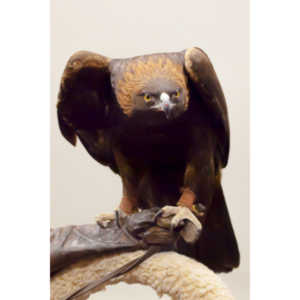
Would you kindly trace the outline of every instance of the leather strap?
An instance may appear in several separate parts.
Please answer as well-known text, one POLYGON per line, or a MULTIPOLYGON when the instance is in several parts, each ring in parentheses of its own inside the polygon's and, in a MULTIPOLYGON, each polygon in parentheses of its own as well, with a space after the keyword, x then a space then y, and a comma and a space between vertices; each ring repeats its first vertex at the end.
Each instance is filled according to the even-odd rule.
POLYGON ((137 266, 154 254, 160 252, 162 247, 160 246, 151 246, 143 255, 133 260, 121 267, 116 270, 111 272, 105 276, 97 280, 93 281, 75 292, 66 298, 65 300, 69 300, 76 299, 76 298, 85 294, 97 287, 114 278, 124 274, 137 266))

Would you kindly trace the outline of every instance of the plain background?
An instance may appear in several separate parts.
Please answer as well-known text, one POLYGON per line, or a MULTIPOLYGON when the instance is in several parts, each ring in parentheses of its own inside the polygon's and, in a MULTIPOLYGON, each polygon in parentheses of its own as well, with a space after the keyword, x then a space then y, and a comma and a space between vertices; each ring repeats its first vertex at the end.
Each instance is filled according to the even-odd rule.
MULTIPOLYGON (((74 149, 61 135, 58 128, 55 108, 60 78, 67 60, 74 51, 81 50, 91 50, 115 59, 150 53, 176 51, 195 46, 201 47, 210 57, 221 82, 228 105, 231 129, 231 148, 229 164, 223 173, 223 186, 229 209, 241 251, 241 266, 230 274, 221 275, 237 299, 245 300, 249 299, 249 14, 248 1, 154 1, 88 1, 56 0, 51 2, 51 226, 62 226, 70 224, 80 224, 93 222, 93 217, 101 212, 111 212, 117 207, 121 196, 121 180, 107 168, 100 165, 90 157, 80 143, 74 149)), ((144 300, 158 298, 150 288, 139 286, 132 287, 121 284, 110 288, 103 294, 94 295, 92 299, 114 299, 125 293, 129 298, 138 299, 143 295, 144 300)))

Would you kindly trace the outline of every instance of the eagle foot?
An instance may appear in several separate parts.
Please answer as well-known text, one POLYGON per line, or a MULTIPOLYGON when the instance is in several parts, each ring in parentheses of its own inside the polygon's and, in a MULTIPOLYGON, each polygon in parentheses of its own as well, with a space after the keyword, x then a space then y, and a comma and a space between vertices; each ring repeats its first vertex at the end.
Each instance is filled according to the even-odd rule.
POLYGON ((96 222, 100 227, 104 228, 108 227, 109 224, 116 219, 116 217, 115 213, 101 213, 95 217, 96 222))
POLYGON ((181 206, 165 206, 159 210, 155 217, 156 222, 160 218, 167 218, 171 217, 171 225, 170 229, 175 230, 181 228, 180 234, 185 241, 192 244, 196 242, 201 234, 202 226, 200 222, 197 218, 192 212, 189 208, 181 206))
POLYGON ((108 226, 112 221, 117 220, 118 224, 120 219, 128 215, 120 209, 119 209, 112 213, 102 213, 95 217, 96 222, 100 227, 104 228, 108 227, 108 226))

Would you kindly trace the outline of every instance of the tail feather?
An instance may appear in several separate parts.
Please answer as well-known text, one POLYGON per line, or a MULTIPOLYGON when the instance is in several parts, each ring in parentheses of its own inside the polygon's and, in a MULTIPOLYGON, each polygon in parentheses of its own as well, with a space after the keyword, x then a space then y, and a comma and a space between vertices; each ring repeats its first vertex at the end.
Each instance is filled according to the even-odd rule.
POLYGON ((237 241, 233 229, 221 185, 219 185, 215 192, 212 204, 210 208, 199 240, 194 247, 189 247, 190 249, 184 245, 180 245, 184 248, 183 252, 203 263, 216 272, 229 272, 238 267, 240 262, 240 256, 237 241))

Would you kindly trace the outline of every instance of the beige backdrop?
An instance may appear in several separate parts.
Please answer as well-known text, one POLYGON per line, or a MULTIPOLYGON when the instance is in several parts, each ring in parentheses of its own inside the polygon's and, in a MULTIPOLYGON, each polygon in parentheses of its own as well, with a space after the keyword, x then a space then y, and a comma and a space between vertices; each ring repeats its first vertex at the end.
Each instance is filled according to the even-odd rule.
MULTIPOLYGON (((223 186, 241 252, 241 266, 230 274, 221 275, 238 300, 249 300, 249 15, 248 0, 241 1, 233 0, 222 1, 214 0, 176 1, 172 0, 132 1, 51 0, 51 35, 51 226, 61 226, 71 224, 80 224, 93 222, 93 217, 100 212, 110 212, 117 207, 121 196, 121 180, 107 168, 100 165, 89 156, 80 143, 74 148, 61 136, 57 124, 55 107, 60 78, 67 60, 72 53, 78 50, 91 50, 113 58, 121 58, 150 53, 176 51, 195 46, 203 48, 211 58, 224 90, 228 105, 231 128, 231 148, 229 164, 223 173, 223 186)), ((120 284, 109 289, 104 293, 92 296, 92 299, 138 299, 142 296, 144 300, 158 298, 150 288, 139 286, 127 286, 120 284)))

